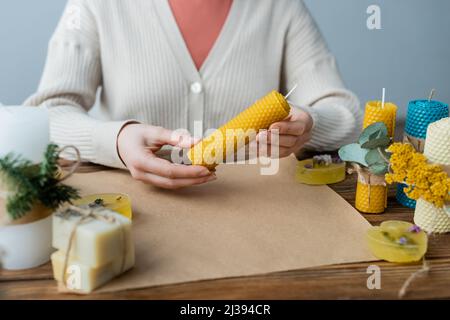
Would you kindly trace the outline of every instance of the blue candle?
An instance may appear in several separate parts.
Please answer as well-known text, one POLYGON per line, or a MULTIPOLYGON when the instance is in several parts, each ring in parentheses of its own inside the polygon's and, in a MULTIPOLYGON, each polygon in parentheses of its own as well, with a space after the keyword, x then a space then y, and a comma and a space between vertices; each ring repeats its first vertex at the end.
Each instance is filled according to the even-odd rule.
MULTIPOLYGON (((416 100, 409 102, 406 119, 405 134, 404 140, 413 144, 417 151, 422 152, 424 147, 427 129, 430 124, 444 118, 449 117, 449 109, 447 104, 437 101, 431 100, 433 93, 433 90, 429 100, 416 100)), ((409 198, 403 191, 406 186, 400 183, 397 187, 396 197, 398 202, 403 205, 410 208, 415 208, 416 204, 415 200, 409 198)))

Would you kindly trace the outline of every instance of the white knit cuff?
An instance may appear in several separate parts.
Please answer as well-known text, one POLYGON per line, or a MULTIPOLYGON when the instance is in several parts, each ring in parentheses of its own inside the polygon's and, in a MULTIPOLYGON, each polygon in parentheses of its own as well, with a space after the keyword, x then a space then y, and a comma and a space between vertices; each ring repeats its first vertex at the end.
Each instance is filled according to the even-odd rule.
POLYGON ((126 120, 128 121, 108 122, 102 122, 95 126, 92 133, 93 144, 94 150, 96 157, 96 163, 111 167, 122 169, 126 169, 126 167, 119 155, 117 147, 117 139, 120 132, 124 126, 131 123, 137 122, 133 120, 126 120))

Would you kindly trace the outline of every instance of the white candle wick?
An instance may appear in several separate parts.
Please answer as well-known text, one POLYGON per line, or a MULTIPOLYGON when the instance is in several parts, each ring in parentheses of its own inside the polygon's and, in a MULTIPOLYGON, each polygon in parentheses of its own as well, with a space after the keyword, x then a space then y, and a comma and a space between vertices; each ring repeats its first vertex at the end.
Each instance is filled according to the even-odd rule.
POLYGON ((290 95, 297 89, 298 85, 299 84, 295 84, 295 86, 289 91, 285 97, 286 101, 290 95))
POLYGON ((436 90, 434 89, 432 89, 429 96, 428 102, 432 102, 430 101, 432 100, 436 90))

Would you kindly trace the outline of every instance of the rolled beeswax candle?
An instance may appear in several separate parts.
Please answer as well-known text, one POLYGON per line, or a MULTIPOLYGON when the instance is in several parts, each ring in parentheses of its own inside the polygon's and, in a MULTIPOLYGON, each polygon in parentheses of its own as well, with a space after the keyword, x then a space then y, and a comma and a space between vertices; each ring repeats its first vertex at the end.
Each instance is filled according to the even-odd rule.
POLYGON ((383 108, 381 101, 371 101, 366 104, 365 113, 363 124, 363 129, 374 123, 379 122, 384 122, 388 130, 388 134, 392 139, 395 133, 395 129, 397 106, 392 103, 385 103, 383 108))
POLYGON ((399 203, 404 206, 410 208, 415 208, 416 206, 416 200, 409 198, 404 191, 405 187, 406 188, 408 187, 404 184, 399 183, 397 186, 396 194, 396 198, 399 203))
POLYGON ((131 220, 116 212, 106 209, 97 208, 95 212, 106 217, 108 219, 98 219, 90 218, 77 226, 77 224, 81 218, 80 214, 69 209, 56 213, 53 218, 53 247, 64 252, 67 252, 72 231, 76 228, 72 242, 70 253, 70 257, 75 258, 84 265, 97 268, 113 261, 118 257, 122 257, 124 252, 134 252, 134 247, 131 232, 131 220), (107 221, 110 217, 114 222, 107 221))
POLYGON ((447 117, 433 123, 428 126, 426 143, 425 144, 424 154, 428 160, 434 163, 442 165, 446 167, 450 166, 450 118, 447 117))
POLYGON ((387 189, 385 181, 384 176, 379 176, 371 174, 368 170, 360 167, 356 166, 356 170, 358 174, 358 179, 356 191, 355 207, 360 211, 366 213, 376 214, 384 212, 387 205, 387 189))
POLYGON ((439 234, 446 233, 450 232, 450 217, 444 208, 437 208, 431 203, 422 199, 418 199, 417 202, 414 217, 414 222, 424 230, 427 232, 439 234))
POLYGON ((117 212, 130 219, 132 219, 132 210, 130 198, 126 195, 114 193, 110 193, 106 194, 94 194, 83 197, 80 199, 73 201, 74 205, 79 206, 88 206, 93 208, 98 207, 103 207, 117 212))
POLYGON ((375 214, 382 213, 385 211, 387 202, 387 187, 383 185, 372 185, 359 181, 358 181, 357 185, 355 206, 360 212, 375 214))
MULTIPOLYGON (((424 154, 430 162, 442 165, 450 176, 450 118, 445 118, 433 123, 428 126, 427 135, 424 152, 424 154)), ((445 208, 437 208, 430 203, 420 198, 417 202, 414 218, 415 223, 427 232, 440 233, 445 233, 450 232, 450 217, 445 208)))
MULTIPOLYGON (((442 119, 449 117, 449 110, 448 105, 438 101, 418 100, 410 101, 408 105, 405 128, 405 135, 416 139, 420 139, 423 143, 426 138, 427 129, 430 124, 442 119)), ((417 152, 423 152, 424 143, 418 148, 415 145, 417 152)))
POLYGON ((271 93, 256 102, 237 116, 205 138, 188 151, 188 156, 193 165, 199 165, 204 166, 210 169, 214 169, 218 164, 226 160, 227 155, 231 154, 236 151, 240 147, 239 142, 249 143, 248 134, 248 130, 252 130, 257 134, 259 130, 268 129, 272 123, 285 119, 289 114, 290 110, 290 106, 282 95, 276 91, 272 91, 271 93))
POLYGON ((135 260, 134 251, 128 251, 124 260, 121 256, 110 262, 100 267, 92 267, 81 262, 75 258, 70 258, 66 270, 64 280, 62 278, 65 261, 65 252, 61 251, 56 251, 51 257, 54 279, 68 290, 85 294, 90 293, 119 275, 130 269, 134 266, 135 260), (69 276, 73 277, 72 281, 67 281, 69 276))
MULTIPOLYGON (((359 210, 366 213, 381 213, 385 210, 387 202, 387 188, 384 182, 384 176, 382 179, 378 179, 379 177, 369 175, 369 179, 361 179, 361 174, 359 174, 358 184, 357 185, 355 207, 359 210), (381 180, 375 184, 371 180, 372 176, 376 180, 381 180)), ((393 139, 395 132, 397 105, 391 103, 384 103, 381 101, 371 101, 366 104, 365 113, 363 124, 364 129, 373 124, 379 122, 383 122, 386 126, 388 130, 388 135, 393 139)))

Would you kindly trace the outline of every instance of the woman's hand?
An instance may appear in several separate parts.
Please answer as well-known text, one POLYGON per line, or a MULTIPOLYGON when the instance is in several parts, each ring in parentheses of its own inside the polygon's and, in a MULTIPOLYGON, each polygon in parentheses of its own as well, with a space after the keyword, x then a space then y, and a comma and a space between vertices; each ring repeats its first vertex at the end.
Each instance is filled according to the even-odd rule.
POLYGON ((215 180, 216 176, 207 169, 200 166, 190 166, 178 164, 174 164, 166 160, 157 157, 154 153, 160 149, 165 145, 170 145, 188 149, 195 141, 190 136, 177 134, 165 128, 141 124, 128 124, 123 128, 118 137, 117 144, 119 155, 129 170, 134 179, 159 187, 169 189, 176 189, 188 186, 200 184, 215 180))
POLYGON ((311 138, 313 125, 313 119, 308 113, 294 108, 292 108, 289 117, 285 120, 272 124, 267 132, 260 132, 257 137, 259 154, 266 155, 274 155, 273 148, 279 148, 278 158, 281 158, 289 156, 293 153, 297 153, 311 138), (271 137, 270 130, 278 130, 279 134, 279 137, 278 141, 271 141, 271 137))

